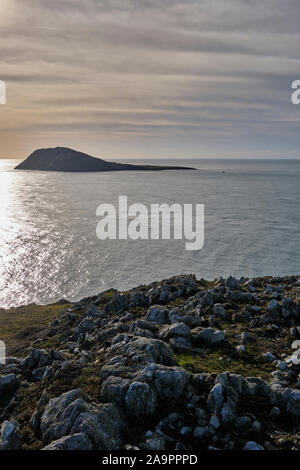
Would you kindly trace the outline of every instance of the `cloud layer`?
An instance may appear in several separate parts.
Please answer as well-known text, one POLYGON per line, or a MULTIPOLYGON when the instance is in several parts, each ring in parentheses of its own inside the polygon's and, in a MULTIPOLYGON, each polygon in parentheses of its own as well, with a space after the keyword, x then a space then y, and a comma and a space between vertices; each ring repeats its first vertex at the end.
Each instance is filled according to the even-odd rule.
POLYGON ((300 108, 291 105, 291 81, 300 79, 299 36, 300 11, 297 0, 228 0, 224 2, 220 0, 84 0, 0 0, 0 38, 1 42, 0 79, 7 82, 7 106, 0 106, 0 157, 22 157, 35 148, 41 146, 67 145, 107 158, 134 157, 252 157, 298 157, 300 108))

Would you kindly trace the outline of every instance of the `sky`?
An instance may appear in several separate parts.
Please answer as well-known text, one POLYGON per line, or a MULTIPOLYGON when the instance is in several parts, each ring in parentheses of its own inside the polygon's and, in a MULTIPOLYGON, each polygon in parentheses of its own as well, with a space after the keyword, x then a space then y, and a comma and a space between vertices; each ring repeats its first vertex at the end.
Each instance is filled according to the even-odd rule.
POLYGON ((0 0, 0 80, 5 81, 7 89, 7 105, 0 105, 0 158, 24 158, 36 148, 66 146, 106 159, 136 158, 298 158, 300 154, 300 107, 291 103, 291 83, 300 78, 300 0, 29 0, 0 0))

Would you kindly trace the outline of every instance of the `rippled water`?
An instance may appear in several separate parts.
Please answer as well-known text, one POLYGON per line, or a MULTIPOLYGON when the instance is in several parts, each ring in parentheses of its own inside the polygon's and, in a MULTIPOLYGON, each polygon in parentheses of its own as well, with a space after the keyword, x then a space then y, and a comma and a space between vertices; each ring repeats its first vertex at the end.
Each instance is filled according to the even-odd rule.
POLYGON ((13 171, 12 161, 0 161, 0 307, 6 307, 34 302, 47 303, 63 298, 75 300, 110 287, 125 289, 180 273, 196 273, 199 277, 210 278, 232 275, 241 276, 299 274, 300 251, 299 246, 300 212, 300 161, 257 161, 211 160, 185 161, 185 164, 200 169, 188 172, 171 171, 167 172, 58 173, 13 171), (148 205, 152 203, 205 203, 205 246, 200 252, 186 252, 183 241, 101 241, 96 238, 96 207, 103 202, 117 203, 120 194, 127 195, 130 203, 140 202, 148 205))

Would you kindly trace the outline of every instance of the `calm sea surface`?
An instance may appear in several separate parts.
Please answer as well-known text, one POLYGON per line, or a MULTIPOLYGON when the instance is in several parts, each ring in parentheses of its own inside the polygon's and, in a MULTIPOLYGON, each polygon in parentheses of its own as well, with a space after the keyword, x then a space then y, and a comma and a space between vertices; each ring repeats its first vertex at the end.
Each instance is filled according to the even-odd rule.
POLYGON ((32 302, 47 303, 63 298, 74 300, 97 293, 110 287, 125 289, 181 273, 195 273, 199 277, 211 279, 215 277, 300 274, 300 160, 216 160, 154 161, 166 164, 180 164, 196 167, 195 171, 82 173, 57 173, 18 171, 12 170, 17 161, 0 160, 0 307, 15 306, 32 302), (97 217, 96 208, 101 203, 113 203, 117 205, 119 195, 127 195, 129 204, 140 202, 148 206, 152 203, 200 203, 205 205, 205 245, 201 251, 185 251, 184 241, 99 241, 96 236, 97 217))

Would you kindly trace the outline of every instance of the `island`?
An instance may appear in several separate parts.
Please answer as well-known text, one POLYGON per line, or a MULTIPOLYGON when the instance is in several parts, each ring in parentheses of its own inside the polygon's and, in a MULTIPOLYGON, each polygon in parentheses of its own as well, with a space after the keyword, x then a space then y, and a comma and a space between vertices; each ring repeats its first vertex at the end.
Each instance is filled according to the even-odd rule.
POLYGON ((35 151, 25 159, 25 160, 14 168, 18 170, 31 170, 50 171, 73 172, 93 172, 116 171, 150 171, 173 170, 195 170, 194 168, 177 166, 142 165, 122 163, 109 162, 69 148, 61 147, 57 147, 55 148, 39 149, 35 151))

